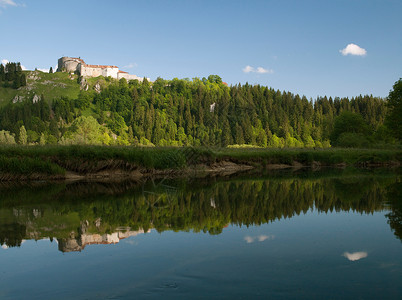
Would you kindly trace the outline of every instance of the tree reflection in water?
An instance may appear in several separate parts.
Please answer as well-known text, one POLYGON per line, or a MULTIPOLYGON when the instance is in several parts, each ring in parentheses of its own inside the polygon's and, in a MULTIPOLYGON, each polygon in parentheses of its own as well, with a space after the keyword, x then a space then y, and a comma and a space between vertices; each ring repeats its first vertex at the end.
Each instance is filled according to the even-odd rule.
POLYGON ((116 243, 123 238, 147 232, 151 229, 161 232, 166 230, 204 232, 211 234, 220 234, 227 224, 244 225, 257 225, 295 216, 313 209, 320 212, 349 211, 368 213, 389 209, 387 217, 392 230, 398 238, 402 240, 402 225, 401 186, 399 176, 373 176, 365 174, 353 174, 337 176, 268 176, 261 178, 240 178, 228 180, 209 181, 201 180, 190 182, 174 180, 168 184, 175 188, 167 190, 161 185, 154 186, 149 183, 144 186, 132 182, 106 183, 84 183, 80 182, 48 185, 1 186, 0 217, 0 244, 11 247, 20 246, 24 239, 57 238, 60 251, 81 251, 86 245, 116 243), (151 191, 144 194, 144 190, 151 191))
POLYGON ((402 241, 402 182, 396 182, 388 187, 387 194, 391 210, 386 216, 388 219, 388 223, 390 226, 396 237, 402 241))

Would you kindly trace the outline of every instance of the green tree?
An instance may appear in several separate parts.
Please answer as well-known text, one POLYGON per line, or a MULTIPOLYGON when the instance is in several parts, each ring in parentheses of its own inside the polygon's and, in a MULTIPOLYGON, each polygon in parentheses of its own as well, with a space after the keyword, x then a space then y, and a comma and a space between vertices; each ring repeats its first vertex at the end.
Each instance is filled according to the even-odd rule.
POLYGON ((3 64, 0 64, 0 81, 4 81, 5 79, 5 68, 3 64))
POLYGON ((222 80, 220 76, 216 75, 209 75, 208 77, 208 81, 212 83, 218 83, 218 84, 222 83, 222 80))
POLYGON ((53 68, 51 67, 50 66, 49 73, 53 73, 53 68))
POLYGON ((36 131, 31 130, 27 130, 27 137, 28 143, 36 143, 39 139, 40 136, 39 135, 36 131))
POLYGON ((0 133, 0 144, 7 144, 11 145, 16 144, 14 137, 11 133, 7 131, 1 130, 0 133))
POLYGON ((74 121, 68 131, 62 139, 61 144, 109 144, 110 137, 106 131, 106 128, 102 127, 92 116, 87 117, 81 116, 74 121))
POLYGON ((39 140, 39 144, 41 145, 45 145, 46 143, 46 139, 44 133, 42 133, 39 140))
POLYGON ((389 109, 388 113, 386 117, 386 124, 392 133, 394 137, 398 139, 398 140, 402 140, 402 78, 394 84, 393 88, 390 92, 388 98, 388 105, 387 103, 389 109))
POLYGON ((365 146, 369 143, 367 139, 369 135, 370 130, 368 126, 361 115, 359 114, 348 111, 344 111, 335 119, 334 128, 331 137, 331 141, 334 145, 338 146, 353 147, 358 147, 365 146), (353 140, 357 141, 354 144, 353 140))
POLYGON ((28 144, 27 143, 27 132, 24 125, 23 124, 20 128, 19 137, 18 142, 19 140, 19 144, 24 145, 28 144))

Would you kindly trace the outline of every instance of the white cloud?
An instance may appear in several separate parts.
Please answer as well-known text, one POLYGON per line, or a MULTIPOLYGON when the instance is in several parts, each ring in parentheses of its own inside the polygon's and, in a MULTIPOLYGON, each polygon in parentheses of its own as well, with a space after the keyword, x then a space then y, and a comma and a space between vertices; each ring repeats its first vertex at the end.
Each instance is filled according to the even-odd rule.
MULTIPOLYGON (((49 73, 50 69, 51 68, 37 68, 37 70, 45 73, 49 73)), ((52 67, 54 73, 55 71, 56 73, 57 68, 57 64, 56 66, 52 67)), ((22 65, 22 67, 24 71, 24 67, 22 65)))
POLYGON ((347 259, 351 261, 355 261, 359 260, 368 256, 368 253, 366 252, 356 252, 352 253, 346 252, 342 254, 344 255, 343 256, 347 258, 347 259))
POLYGON ((17 2, 16 4, 13 0, 0 0, 0 7, 6 8, 8 6, 17 6, 17 2))
POLYGON ((23 70, 27 70, 27 68, 23 65, 21 65, 21 69, 23 70))
POLYGON ((258 67, 256 71, 256 72, 261 74, 268 73, 272 74, 273 72, 273 70, 271 69, 265 69, 262 67, 258 67))
POLYGON ((133 68, 138 66, 137 63, 129 63, 129 64, 123 67, 124 68, 133 68))
POLYGON ((345 49, 339 50, 341 54, 345 56, 350 54, 351 55, 364 56, 368 53, 367 52, 364 48, 362 48, 355 44, 351 43, 344 48, 345 49))
POLYGON ((247 73, 254 72, 255 72, 255 69, 252 67, 248 65, 244 68, 243 67, 243 72, 247 73))
POLYGON ((268 73, 271 74, 275 72, 271 69, 266 69, 262 67, 259 67, 255 68, 249 65, 246 66, 246 67, 242 69, 244 73, 250 73, 250 72, 262 74, 268 73))

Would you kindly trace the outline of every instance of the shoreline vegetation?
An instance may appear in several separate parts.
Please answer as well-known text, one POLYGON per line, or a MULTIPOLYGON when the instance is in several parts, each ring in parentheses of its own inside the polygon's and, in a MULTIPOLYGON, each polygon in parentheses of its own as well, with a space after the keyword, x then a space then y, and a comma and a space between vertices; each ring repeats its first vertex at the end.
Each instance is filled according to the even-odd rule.
POLYGON ((247 171, 260 172, 267 170, 291 168, 309 168, 318 169, 322 167, 329 167, 344 168, 350 166, 359 168, 376 167, 401 167, 402 149, 346 149, 340 148, 318 149, 299 149, 223 148, 181 147, 138 147, 116 146, 75 146, 0 146, 0 181, 35 180, 73 180, 96 179, 119 180, 128 179, 139 180, 151 177, 188 177, 223 176, 247 171))

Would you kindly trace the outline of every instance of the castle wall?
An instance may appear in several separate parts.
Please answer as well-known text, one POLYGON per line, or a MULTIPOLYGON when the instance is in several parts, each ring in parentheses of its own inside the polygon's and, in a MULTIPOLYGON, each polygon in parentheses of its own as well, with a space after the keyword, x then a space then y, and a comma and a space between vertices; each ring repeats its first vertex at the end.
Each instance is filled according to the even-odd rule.
POLYGON ((106 76, 111 76, 113 78, 118 78, 118 74, 119 70, 117 67, 109 68, 110 67, 106 68, 105 68, 102 70, 103 76, 108 77, 106 76))
POLYGON ((81 76, 88 77, 97 77, 102 75, 102 69, 98 68, 88 67, 81 65, 80 68, 80 72, 81 76))
POLYGON ((63 57, 58 60, 58 67, 57 71, 59 72, 63 71, 68 72, 74 72, 78 71, 82 77, 95 77, 102 76, 107 77, 109 76, 113 78, 118 79, 125 78, 127 81, 132 80, 139 80, 141 83, 144 79, 135 75, 128 74, 127 72, 119 71, 119 68, 115 66, 99 65, 89 65, 84 62, 81 58, 67 57, 63 57))
POLYGON ((136 75, 134 75, 126 73, 119 72, 117 75, 117 79, 125 78, 127 81, 132 80, 137 80, 141 82, 143 81, 143 78, 139 77, 136 75))
POLYGON ((118 68, 113 66, 109 67, 100 66, 84 65, 80 64, 80 72, 81 76, 88 77, 95 77, 102 76, 106 77, 110 76, 113 78, 118 78, 118 73, 119 69, 118 68))

